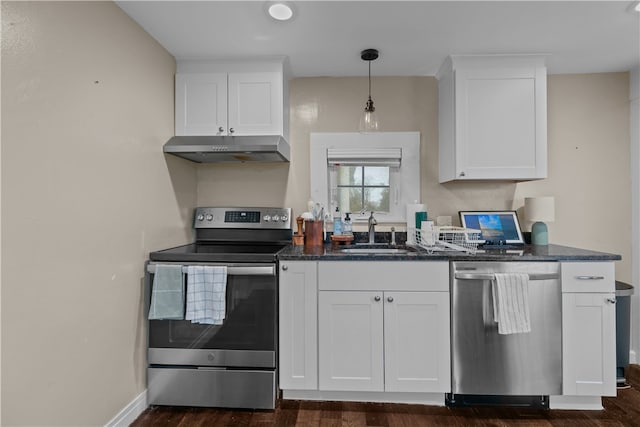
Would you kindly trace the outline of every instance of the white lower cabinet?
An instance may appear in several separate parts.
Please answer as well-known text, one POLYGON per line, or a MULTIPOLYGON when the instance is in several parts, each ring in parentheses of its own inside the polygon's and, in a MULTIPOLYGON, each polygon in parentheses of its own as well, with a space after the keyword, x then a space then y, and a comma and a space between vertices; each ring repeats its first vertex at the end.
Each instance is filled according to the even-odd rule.
POLYGON ((563 358, 563 395, 578 396, 616 396, 616 366, 615 309, 615 289, 614 266, 612 262, 574 262, 572 263, 562 263, 562 284, 563 358))
POLYGON ((407 269, 415 269, 414 274, 403 274, 402 266, 389 263, 344 262, 334 265, 319 264, 318 325, 319 373, 319 389, 329 391, 450 392, 450 339, 449 334, 450 316, 448 284, 437 281, 448 275, 447 265, 406 263, 407 269), (386 276, 396 277, 394 282, 375 280, 386 276), (367 286, 375 290, 348 290, 349 286, 359 289, 367 286), (416 291, 416 289, 431 289, 436 291, 416 291), (345 290, 322 290, 334 288, 345 288, 345 290))
POLYGON ((385 292, 384 299, 385 379, 385 390, 397 392, 401 391, 416 392, 450 392, 450 305, 448 292, 385 292))
POLYGON ((383 313, 382 292, 323 291, 319 293, 318 307, 319 315, 319 390, 376 391, 384 391, 384 363, 383 313))
POLYGON ((316 390, 318 386, 317 363, 317 261, 282 261, 280 265, 279 282, 279 380, 280 388, 286 390, 316 390))

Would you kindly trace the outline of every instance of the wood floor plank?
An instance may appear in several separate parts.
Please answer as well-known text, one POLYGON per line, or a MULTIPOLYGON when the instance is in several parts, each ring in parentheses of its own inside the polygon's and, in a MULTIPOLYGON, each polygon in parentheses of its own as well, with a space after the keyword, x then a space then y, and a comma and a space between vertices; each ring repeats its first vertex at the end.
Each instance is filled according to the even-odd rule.
POLYGON ((603 399, 604 411, 549 410, 509 407, 458 407, 452 408, 439 406, 348 402, 279 400, 275 410, 239 410, 208 408, 191 408, 154 406, 149 408, 132 423, 132 427, 160 426, 177 427, 216 427, 220 426, 279 427, 285 426, 308 427, 496 427, 640 427, 640 388, 634 387, 618 391, 617 396, 603 399))

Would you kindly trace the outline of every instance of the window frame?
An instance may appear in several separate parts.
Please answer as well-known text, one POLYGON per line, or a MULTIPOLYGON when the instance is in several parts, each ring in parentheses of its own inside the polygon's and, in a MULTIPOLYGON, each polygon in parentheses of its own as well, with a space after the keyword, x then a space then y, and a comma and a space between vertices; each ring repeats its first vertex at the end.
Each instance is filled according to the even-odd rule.
MULTIPOLYGON (((420 132, 393 132, 359 133, 352 133, 310 133, 310 195, 312 200, 321 204, 325 207, 325 212, 334 212, 336 207, 330 196, 330 168, 328 157, 329 149, 352 150, 363 154, 363 166, 372 166, 367 156, 367 150, 374 150, 393 148, 400 149, 401 158, 399 167, 390 167, 390 213, 374 213, 378 222, 406 222, 406 205, 420 200, 420 132)), ((357 222, 368 220, 370 212, 363 213, 356 212, 351 214, 351 218, 357 222)))

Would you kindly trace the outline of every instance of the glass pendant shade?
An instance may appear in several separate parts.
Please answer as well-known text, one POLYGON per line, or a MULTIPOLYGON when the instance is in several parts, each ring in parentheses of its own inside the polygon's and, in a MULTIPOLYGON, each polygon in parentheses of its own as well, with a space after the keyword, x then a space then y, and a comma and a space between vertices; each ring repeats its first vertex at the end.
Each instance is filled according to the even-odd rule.
POLYGON ((371 95, 371 61, 372 61, 378 58, 378 51, 375 49, 368 49, 361 52, 361 59, 369 62, 368 63, 369 72, 368 74, 369 94, 368 99, 365 105, 364 113, 360 115, 359 130, 361 132, 375 132, 379 130, 379 119, 375 109, 371 95))
POLYGON ((369 97, 363 114, 361 114, 359 126, 359 132, 375 132, 379 130, 379 120, 378 115, 375 110, 372 99, 369 97))

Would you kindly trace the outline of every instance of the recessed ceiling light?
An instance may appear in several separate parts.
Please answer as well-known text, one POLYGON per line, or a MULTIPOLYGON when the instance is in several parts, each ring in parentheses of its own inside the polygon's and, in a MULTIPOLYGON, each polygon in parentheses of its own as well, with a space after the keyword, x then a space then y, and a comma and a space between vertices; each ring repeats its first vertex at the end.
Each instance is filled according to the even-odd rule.
POLYGON ((285 21, 291 19, 293 16, 293 10, 291 6, 286 3, 282 2, 278 2, 271 4, 268 8, 269 15, 273 18, 280 21, 285 21))

